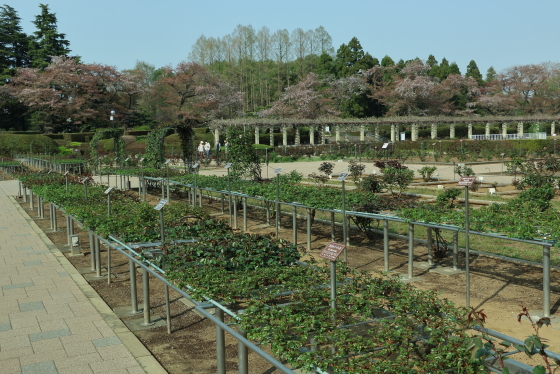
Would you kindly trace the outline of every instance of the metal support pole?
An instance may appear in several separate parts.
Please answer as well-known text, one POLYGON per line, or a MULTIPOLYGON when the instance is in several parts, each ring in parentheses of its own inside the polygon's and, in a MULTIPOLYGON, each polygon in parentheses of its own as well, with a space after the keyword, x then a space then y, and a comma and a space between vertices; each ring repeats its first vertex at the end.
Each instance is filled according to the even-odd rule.
POLYGON ((307 208, 307 251, 311 251, 311 208, 307 208))
MULTIPOLYGON (((348 247, 348 232, 347 219, 345 205, 345 182, 343 178, 342 183, 342 215, 343 237, 343 244, 348 247)), ((345 246, 344 251, 344 262, 347 262, 347 251, 345 246)))
POLYGON ((334 212, 330 212, 331 228, 331 241, 335 241, 335 214, 334 212))
POLYGON ((279 236, 280 216, 280 212, 279 193, 279 179, 280 175, 278 172, 277 176, 276 195, 276 200, 275 204, 276 210, 276 214, 275 212, 276 218, 275 222, 276 230, 276 235, 277 239, 279 236))
POLYGON ((56 207, 53 203, 52 207, 53 217, 53 231, 58 231, 57 214, 56 207))
POLYGON ((409 224, 409 228, 408 249, 408 279, 412 279, 413 277, 413 266, 414 238, 414 225, 410 223, 409 224))
POLYGON ((427 234, 428 258, 428 265, 433 265, 433 242, 432 231, 432 227, 427 227, 427 234))
MULTIPOLYGON (((240 341, 238 341, 238 373, 241 374, 248 374, 248 351, 247 346, 240 341)), ((246 338, 247 336, 246 332, 242 329, 238 327, 238 332, 242 337, 246 338)))
POLYGON ((25 187, 23 187, 23 202, 27 202, 27 188, 25 187))
POLYGON ((470 307, 470 259, 469 236, 470 227, 469 222, 469 191, 468 186, 465 186, 465 261, 466 283, 466 308, 469 309, 470 307))
POLYGON ((34 208, 33 192, 30 188, 30 203, 29 207, 32 211, 34 208))
POLYGON ((384 219, 383 224, 384 222, 383 228, 384 238, 383 242, 384 246, 384 270, 385 272, 389 272, 389 221, 384 219))
POLYGON ((297 246, 297 208, 294 204, 293 209, 292 218, 293 236, 293 244, 297 246))
POLYGON ((270 202, 267 200, 265 200, 266 219, 266 224, 270 226, 270 202))
POLYGON ((457 266, 458 258, 458 231, 454 231, 453 234, 453 270, 458 270, 457 266))
POLYGON ((164 224, 164 219, 163 208, 159 210, 160 218, 160 236, 162 245, 165 239, 164 224))
MULTIPOLYGON (((216 339, 217 361, 217 374, 226 374, 225 363, 225 335, 223 330, 220 326, 216 324, 215 326, 216 330, 216 339)), ((224 311, 216 306, 215 311, 215 316, 220 322, 224 322, 224 311)))
POLYGON ((243 197, 242 199, 243 203, 243 231, 246 232, 247 230, 247 197, 243 197))
POLYGON ((71 237, 74 233, 73 228, 73 222, 71 216, 67 215, 66 217, 67 233, 67 244, 70 246, 72 246, 72 241, 71 237))
POLYGON ((100 258, 101 260, 100 253, 100 241, 98 236, 96 235, 94 235, 94 243, 96 262, 96 275, 97 277, 101 277, 101 263, 100 258))
POLYGON ((167 330, 168 334, 171 334, 171 323, 170 306, 169 293, 169 289, 167 284, 164 284, 164 290, 166 306, 166 314, 167 330))
POLYGON ((150 310, 149 278, 149 274, 146 269, 142 268, 143 284, 143 289, 144 309, 143 307, 144 321, 140 324, 143 326, 150 326, 155 323, 151 321, 150 310))
POLYGON ((237 230, 238 226, 237 207, 237 198, 236 194, 233 198, 233 214, 234 218, 233 219, 233 223, 232 228, 237 230))
POLYGON ((221 213, 224 214, 225 214, 225 198, 223 193, 221 193, 221 213))
POLYGON ((550 246, 543 246, 543 317, 550 317, 550 246))
POLYGON ((88 232, 90 246, 90 250, 91 270, 94 271, 96 270, 96 262, 95 249, 94 238, 94 234, 90 229, 88 232))
POLYGON ((138 310, 137 300, 136 279, 136 268, 135 264, 132 259, 129 259, 129 268, 130 278, 131 300, 131 313, 136 315, 139 311, 138 310))

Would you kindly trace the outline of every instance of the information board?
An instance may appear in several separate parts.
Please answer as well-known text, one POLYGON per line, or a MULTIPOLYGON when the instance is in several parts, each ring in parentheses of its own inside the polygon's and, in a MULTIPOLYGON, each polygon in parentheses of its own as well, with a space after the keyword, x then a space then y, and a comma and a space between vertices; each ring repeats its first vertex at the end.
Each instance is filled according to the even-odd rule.
POLYGON ((319 256, 322 258, 332 261, 336 261, 340 254, 341 254, 345 247, 345 245, 334 242, 329 242, 322 251, 319 256))

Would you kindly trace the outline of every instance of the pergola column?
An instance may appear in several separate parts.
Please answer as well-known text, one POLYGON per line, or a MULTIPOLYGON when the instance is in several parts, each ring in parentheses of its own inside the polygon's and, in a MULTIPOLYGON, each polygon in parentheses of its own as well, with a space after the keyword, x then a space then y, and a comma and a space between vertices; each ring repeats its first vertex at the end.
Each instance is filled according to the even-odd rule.
POLYGON ((283 145, 286 146, 288 145, 288 141, 287 126, 282 126, 283 145))
POLYGON ((413 123, 411 127, 411 140, 413 141, 417 141, 418 139, 418 130, 419 126, 417 123, 413 123))
POLYGON ((324 145, 325 144, 326 144, 325 134, 325 130, 324 126, 320 126, 319 131, 320 143, 324 145))
POLYGON ((260 131, 258 126, 255 126, 255 144, 260 144, 260 131))
POLYGON ((455 124, 451 124, 450 127, 450 136, 449 134, 450 139, 454 139, 455 137, 455 124))
POLYGON ((432 123, 431 126, 431 139, 436 139, 437 137, 437 125, 436 123, 432 123))
POLYGON ((363 142, 365 141, 365 125, 360 125, 360 141, 363 142))
POLYGON ((471 123, 469 123, 468 126, 468 139, 472 139, 473 131, 473 127, 471 123))
POLYGON ((220 131, 217 127, 214 131, 214 142, 216 145, 219 141, 220 137, 220 131))
POLYGON ((301 144, 300 131, 300 127, 294 127, 295 133, 295 145, 299 145, 301 144))
POLYGON ((395 137, 396 131, 396 126, 395 124, 391 124, 391 142, 395 142, 396 140, 396 135, 395 137))
POLYGON ((502 138, 505 139, 507 138, 507 130, 508 128, 507 123, 502 123, 502 138))
POLYGON ((274 139, 274 127, 269 127, 269 134, 270 144, 271 146, 275 146, 274 139))
POLYGON ((337 125, 335 127, 335 140, 337 143, 340 142, 340 127, 341 126, 337 125))
POLYGON ((309 129, 310 143, 311 145, 315 145, 315 126, 310 126, 309 129))
POLYGON ((380 133, 379 124, 378 125, 376 122, 374 131, 375 133, 375 140, 378 141, 379 141, 380 137, 380 133))
POLYGON ((555 126, 555 122, 552 122, 551 125, 551 136, 554 136, 556 133, 555 126))
POLYGON ((488 140, 490 137, 490 123, 486 123, 485 128, 485 138, 488 140))
POLYGON ((518 125, 518 137, 519 139, 523 138, 524 133, 523 126, 523 122, 519 122, 518 125))

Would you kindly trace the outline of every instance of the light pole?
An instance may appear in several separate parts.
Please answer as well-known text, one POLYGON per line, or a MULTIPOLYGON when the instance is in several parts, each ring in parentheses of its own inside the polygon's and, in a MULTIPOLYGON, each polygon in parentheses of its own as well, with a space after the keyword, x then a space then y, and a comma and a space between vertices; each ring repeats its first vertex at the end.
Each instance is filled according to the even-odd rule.
POLYGON ((461 154, 463 151, 463 141, 461 138, 460 142, 461 146, 461 154))

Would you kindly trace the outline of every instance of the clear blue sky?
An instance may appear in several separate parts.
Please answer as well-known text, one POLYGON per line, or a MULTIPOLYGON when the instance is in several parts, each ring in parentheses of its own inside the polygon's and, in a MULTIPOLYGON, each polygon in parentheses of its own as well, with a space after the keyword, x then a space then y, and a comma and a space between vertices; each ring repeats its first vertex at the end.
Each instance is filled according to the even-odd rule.
MULTIPOLYGON (((42 0, 57 15, 59 32, 65 33, 71 44, 72 54, 81 55, 84 62, 96 62, 115 66, 120 69, 131 69, 139 59, 159 67, 186 60, 193 44, 200 35, 219 37, 231 33, 238 24, 252 25, 256 30, 265 25, 273 32, 279 29, 293 30, 298 27, 307 30, 323 26, 332 37, 335 50, 355 36, 365 50, 379 59, 388 54, 395 61, 419 57, 425 60, 432 53, 439 62, 444 57, 458 64, 463 75, 470 60, 474 58, 483 76, 491 65, 498 71, 515 65, 545 62, 560 62, 560 33, 557 28, 560 15, 560 0, 537 0, 533 1, 507 0, 413 0, 325 1, 287 0, 282 1, 250 0, 227 1, 215 0, 161 0, 157 1, 135 0, 42 0)), ((40 11, 39 2, 34 0, 14 0, 5 3, 15 8, 21 18, 25 33, 34 32, 33 20, 40 11)))

